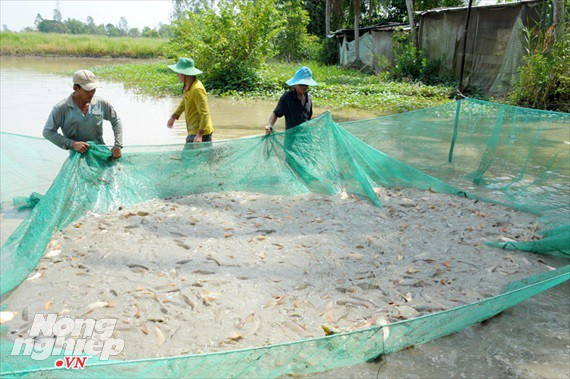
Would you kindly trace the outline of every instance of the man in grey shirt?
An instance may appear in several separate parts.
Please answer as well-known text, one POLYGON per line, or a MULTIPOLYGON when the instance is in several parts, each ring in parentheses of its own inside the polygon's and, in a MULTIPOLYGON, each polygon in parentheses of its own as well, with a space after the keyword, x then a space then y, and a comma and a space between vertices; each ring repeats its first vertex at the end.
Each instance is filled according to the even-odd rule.
POLYGON ((68 150, 73 149, 82 154, 86 152, 90 146, 86 141, 92 141, 98 144, 104 144, 103 137, 103 119, 111 122, 115 138, 114 146, 111 150, 113 159, 121 158, 122 140, 122 124, 113 107, 105 100, 94 96, 96 89, 101 86, 93 73, 88 70, 78 70, 73 76, 73 93, 67 98, 55 105, 44 127, 43 136, 59 147, 68 150), (63 135, 57 132, 61 128, 63 135))

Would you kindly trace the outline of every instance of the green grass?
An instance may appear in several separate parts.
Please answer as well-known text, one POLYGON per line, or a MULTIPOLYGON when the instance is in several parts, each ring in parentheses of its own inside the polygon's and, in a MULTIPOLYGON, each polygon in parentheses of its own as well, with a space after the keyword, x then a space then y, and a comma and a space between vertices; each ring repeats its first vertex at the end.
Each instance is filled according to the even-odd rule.
POLYGON ((0 54, 9 55, 68 56, 95 57, 112 57, 149 58, 166 56, 168 39, 118 37, 114 38, 104 36, 54 34, 46 33, 26 33, 0 32, 0 54))
MULTIPOLYGON (((290 63, 275 62, 266 64, 259 72, 260 81, 257 90, 246 92, 239 91, 221 92, 209 87, 206 80, 204 83, 210 94, 221 97, 229 97, 239 99, 262 99, 277 100, 286 89, 285 81, 289 79, 300 65, 306 65, 312 69, 314 78, 321 85, 310 89, 316 105, 322 108, 339 109, 353 108, 371 110, 381 113, 394 113, 424 108, 449 102, 453 88, 442 86, 431 86, 415 83, 394 82, 388 79, 386 75, 372 75, 352 70, 329 66, 314 62, 290 63)), ((94 73, 105 80, 119 82, 141 94, 156 97, 181 95, 181 84, 174 73, 165 66, 172 62, 162 63, 128 64, 93 68, 94 73)))

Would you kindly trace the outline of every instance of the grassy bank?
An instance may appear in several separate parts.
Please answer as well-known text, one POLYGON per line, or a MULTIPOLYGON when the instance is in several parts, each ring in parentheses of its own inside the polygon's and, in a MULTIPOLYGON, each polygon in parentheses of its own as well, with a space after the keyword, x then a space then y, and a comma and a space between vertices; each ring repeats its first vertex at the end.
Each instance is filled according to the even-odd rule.
POLYGON ((0 32, 0 54, 9 55, 68 56, 147 58, 166 56, 167 48, 167 39, 121 37, 111 38, 106 36, 84 35, 72 35, 41 33, 24 33, 0 32))
MULTIPOLYGON (((423 108, 448 102, 452 89, 448 87, 389 81, 386 76, 377 76, 313 62, 293 63, 279 63, 268 63, 259 73, 258 90, 247 92, 221 92, 208 87, 208 81, 203 81, 209 93, 216 96, 243 99, 268 99, 277 100, 286 88, 285 81, 289 79, 300 65, 306 65, 312 69, 314 78, 321 85, 310 89, 316 106, 334 109, 351 108, 378 111, 382 113, 394 113, 423 108)), ((121 82, 138 93, 156 97, 172 95, 180 96, 181 86, 175 74, 167 68, 165 64, 131 64, 93 68, 94 72, 104 80, 121 82)))

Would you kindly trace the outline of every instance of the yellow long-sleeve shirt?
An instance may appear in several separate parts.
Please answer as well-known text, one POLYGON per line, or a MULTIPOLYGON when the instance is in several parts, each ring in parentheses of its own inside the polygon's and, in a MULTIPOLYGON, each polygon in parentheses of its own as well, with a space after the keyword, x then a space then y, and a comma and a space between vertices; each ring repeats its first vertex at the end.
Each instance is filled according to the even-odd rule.
POLYGON ((184 91, 182 101, 174 113, 178 118, 184 111, 185 115, 187 131, 189 135, 193 135, 198 134, 199 129, 203 131, 203 135, 210 135, 213 131, 213 124, 210 116, 206 92, 205 88, 201 82, 196 78, 189 89, 184 91))

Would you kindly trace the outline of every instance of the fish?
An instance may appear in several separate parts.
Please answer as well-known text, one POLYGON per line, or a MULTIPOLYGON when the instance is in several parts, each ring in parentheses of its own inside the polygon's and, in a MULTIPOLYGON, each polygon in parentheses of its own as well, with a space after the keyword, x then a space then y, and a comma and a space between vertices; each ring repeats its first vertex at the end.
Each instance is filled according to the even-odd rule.
POLYGON ((178 246, 183 248, 187 250, 191 250, 191 247, 188 245, 180 241, 176 241, 176 243, 178 246))
POLYGON ((30 317, 29 319, 29 312, 28 307, 25 307, 23 311, 22 312, 22 319, 25 321, 29 321, 30 317))
POLYGON ((370 305, 365 303, 361 302, 346 300, 338 300, 335 302, 339 305, 344 306, 348 305, 349 306, 357 306, 355 307, 361 306, 366 308, 370 308, 370 305))
POLYGON ((166 339, 164 334, 160 328, 156 326, 154 326, 154 331, 157 338, 157 343, 159 347, 163 345, 166 339))
POLYGON ((136 268, 142 269, 147 271, 149 270, 146 266, 139 264, 127 264, 127 268, 128 267, 132 269, 138 269, 136 268))
POLYGON ((221 266, 220 262, 214 258, 210 256, 208 256, 205 258, 209 261, 212 261, 218 265, 216 266, 221 266))
POLYGON ((0 324, 2 324, 11 321, 16 316, 17 312, 7 311, 1 311, 0 314, 0 324))
POLYGON ((105 307, 109 307, 110 305, 110 303, 103 301, 97 301, 99 302, 95 302, 88 305, 88 308, 93 310, 94 309, 105 307))
POLYGON ((184 302, 190 306, 193 311, 195 307, 195 304, 185 295, 181 293, 182 294, 180 294, 184 302))
POLYGON ((240 334, 236 333, 235 333, 228 337, 228 338, 233 341, 236 342, 244 338, 245 337, 240 334))
POLYGON ((195 274, 210 275, 215 274, 215 272, 206 270, 204 270, 198 269, 200 270, 195 270, 191 272, 195 274))
POLYGON ((60 254, 62 251, 58 249, 59 250, 53 250, 45 254, 44 257, 49 258, 54 257, 60 254))
POLYGON ((340 333, 338 331, 334 329, 330 326, 326 324, 321 325, 321 327, 323 330, 325 334, 325 336, 328 336, 336 334, 340 333))
POLYGON ((212 303, 222 294, 208 291, 204 289, 200 291, 200 296, 202 300, 203 304, 208 306, 212 303))
POLYGON ((35 273, 29 276, 26 280, 30 280, 29 281, 35 280, 42 276, 42 273, 41 273, 37 271, 35 273))

